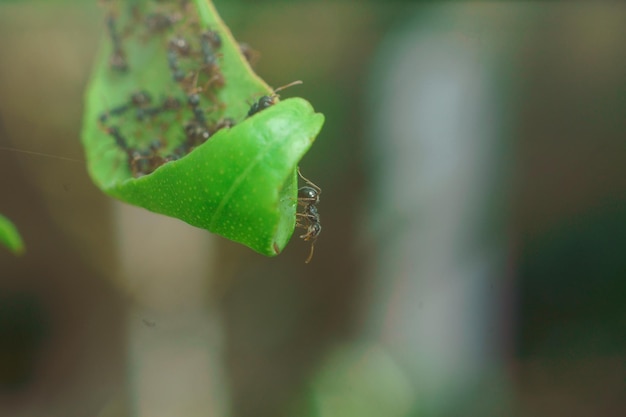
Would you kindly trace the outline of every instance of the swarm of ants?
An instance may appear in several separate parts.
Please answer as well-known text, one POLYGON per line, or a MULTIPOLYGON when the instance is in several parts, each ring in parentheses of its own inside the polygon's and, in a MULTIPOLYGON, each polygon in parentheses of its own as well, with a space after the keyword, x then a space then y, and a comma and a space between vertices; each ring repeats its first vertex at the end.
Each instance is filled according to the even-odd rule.
POLYGON ((136 178, 149 174, 165 163, 181 158, 206 141, 220 129, 231 127, 235 124, 234 120, 225 117, 213 116, 225 106, 218 101, 216 92, 226 84, 221 69, 221 53, 222 39, 217 31, 200 27, 195 10, 187 0, 167 2, 150 2, 148 10, 141 11, 134 5, 126 22, 119 20, 116 8, 121 6, 115 1, 103 1, 108 10, 106 17, 106 26, 111 46, 109 65, 112 72, 122 76, 132 70, 132 60, 125 48, 125 39, 133 35, 138 42, 146 42, 155 37, 163 44, 165 59, 173 81, 172 93, 162 98, 158 104, 146 90, 133 91, 122 104, 113 107, 99 116, 100 126, 127 155, 127 165, 132 176, 136 178), (177 144, 169 143, 165 137, 180 137, 177 144), (169 125, 180 126, 178 133, 170 130, 169 125), (128 140, 128 134, 132 134, 133 141, 128 140), (211 101, 212 105, 207 106, 206 99, 211 101), (130 133, 133 124, 137 127, 130 133))
MULTIPOLYGON (((154 2, 151 10, 142 12, 136 7, 132 11, 130 21, 124 26, 117 16, 113 0, 104 1, 108 10, 106 17, 106 27, 111 46, 109 65, 111 71, 122 76, 132 70, 132 59, 126 52, 124 41, 127 36, 135 36, 144 42, 153 37, 161 38, 165 52, 165 59, 176 91, 156 101, 149 92, 141 89, 132 92, 123 103, 111 108, 99 116, 100 126, 126 155, 126 162, 132 176, 136 178, 150 174, 164 164, 181 158, 211 138, 218 130, 235 126, 235 120, 225 117, 214 117, 215 112, 226 106, 217 99, 219 90, 225 86, 226 80, 221 69, 221 55, 222 40, 218 31, 201 27, 187 0, 165 2, 154 2), (182 127, 179 136, 183 138, 177 145, 169 145, 164 138, 169 128, 163 128, 169 124, 182 127), (120 126, 130 120, 137 127, 132 133, 133 143, 127 139, 120 126), (211 105, 204 105, 208 99, 211 105)), ((298 212, 296 226, 306 230, 299 238, 311 243, 310 253, 305 262, 309 263, 313 256, 315 242, 321 231, 320 219, 317 208, 321 189, 303 176, 298 169, 298 174, 307 184, 298 190, 298 207, 302 207, 302 212, 298 212)), ((295 81, 274 90, 272 95, 264 95, 251 104, 246 117, 250 117, 277 103, 278 91, 303 82, 295 81)), ((257 61, 259 54, 246 44, 240 44, 240 51, 251 65, 257 61)))

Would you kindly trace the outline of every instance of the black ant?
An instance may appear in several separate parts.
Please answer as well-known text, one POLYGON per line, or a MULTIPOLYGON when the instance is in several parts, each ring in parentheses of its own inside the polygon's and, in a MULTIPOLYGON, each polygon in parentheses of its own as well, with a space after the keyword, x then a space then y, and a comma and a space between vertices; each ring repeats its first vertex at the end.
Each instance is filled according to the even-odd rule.
POLYGON ((144 108, 148 106, 152 101, 152 97, 147 91, 143 90, 139 90, 131 94, 130 99, 128 103, 117 108, 112 110, 111 112, 115 112, 116 115, 119 115, 125 112, 129 107, 144 108))
POLYGON ((167 53, 168 65, 172 74, 173 80, 177 82, 181 82, 185 79, 186 75, 184 71, 180 69, 178 62, 178 56, 176 52, 172 50, 168 49, 167 53))
POLYGON ((206 30, 201 33, 201 43, 203 51, 216 50, 221 48, 222 42, 221 38, 218 32, 211 30, 206 30))
POLYGON ((252 48, 249 44, 243 42, 239 44, 239 48, 241 53, 245 58, 251 67, 254 67, 260 58, 260 53, 252 48))
POLYGON ((113 126, 107 129, 106 128, 106 132, 111 135, 114 139, 118 147, 119 147, 126 151, 128 148, 128 144, 126 140, 122 135, 117 126, 113 126))
POLYGON ((187 102, 191 109, 194 116, 194 120, 197 124, 207 129, 207 120, 205 116, 205 110, 209 113, 218 108, 223 107, 219 104, 213 107, 206 109, 201 108, 201 97, 200 93, 204 92, 208 94, 210 100, 216 103, 217 99, 211 90, 207 88, 212 80, 210 80, 201 87, 196 87, 198 80, 199 74, 197 71, 194 75, 194 79, 193 83, 194 87, 187 90, 187 102))
POLYGON ((101 114, 99 117, 99 122, 104 123, 108 120, 109 116, 119 116, 123 114, 128 111, 132 107, 136 107, 138 110, 137 118, 142 120, 143 116, 142 112, 152 101, 150 94, 145 91, 137 91, 131 95, 131 97, 128 102, 121 105, 101 114))
POLYGON ((129 164, 133 177, 137 178, 143 176, 147 175, 153 172, 164 163, 164 159, 158 155, 148 150, 131 149, 128 154, 129 164))
POLYGON ((117 126, 112 126, 105 131, 114 138, 116 145, 126 153, 129 166, 132 174, 135 178, 150 174, 160 166, 164 164, 167 160, 156 153, 160 147, 160 143, 152 143, 149 148, 149 150, 140 150, 129 146, 127 140, 122 134, 117 126))
POLYGON ((220 119, 216 124, 212 126, 212 131, 216 132, 221 129, 233 127, 236 123, 235 123, 234 119, 233 119, 229 117, 225 117, 225 118, 220 119))
POLYGON ((305 181, 306 185, 298 189, 298 205, 303 206, 303 212, 295 214, 297 217, 296 226, 301 228, 306 229, 306 233, 298 236, 305 241, 311 241, 311 247, 309 255, 304 263, 309 263, 313 256, 315 243, 322 230, 320 221, 320 217, 317 209, 317 205, 320 200, 321 188, 303 176, 298 167, 298 175, 305 181))
POLYGON ((183 18, 180 13, 176 13, 169 15, 164 13, 160 13, 152 13, 147 15, 145 19, 145 24, 149 32, 154 33, 160 33, 164 32, 169 29, 173 26, 183 18))
POLYGON ((180 69, 178 57, 187 57, 192 54, 192 48, 189 42, 184 38, 180 36, 172 37, 168 43, 167 54, 168 65, 172 74, 172 78, 177 82, 183 82, 187 77, 186 73, 180 69))
POLYGON ((140 108, 144 107, 148 105, 152 102, 152 98, 148 92, 143 90, 141 90, 133 93, 130 100, 131 104, 139 108, 140 108))
POLYGON ((165 157, 165 161, 172 161, 181 159, 183 157, 190 152, 192 148, 191 147, 187 141, 185 141, 174 149, 172 153, 165 157))
POLYGON ((207 141, 211 135, 210 131, 204 124, 199 122, 196 120, 192 120, 184 124, 184 131, 186 136, 186 140, 190 149, 203 143, 207 141))
POLYGON ((137 109, 136 116, 137 120, 142 121, 146 118, 150 117, 154 117, 164 112, 169 111, 178 111, 181 107, 181 102, 176 98, 168 95, 160 105, 152 107, 141 107, 137 109))
POLYGON ((235 125, 235 121, 231 118, 227 117, 221 119, 214 124, 208 125, 206 119, 200 109, 196 107, 194 111, 195 118, 184 124, 184 129, 186 140, 182 147, 176 152, 178 153, 182 152, 187 153, 194 149, 193 148, 202 144, 205 142, 219 130, 225 128, 229 128, 235 125))
MULTIPOLYGON (((199 93, 206 89, 203 87, 196 87, 188 91, 187 99, 187 103, 190 107, 192 111, 194 119, 185 124, 185 131, 187 138, 192 144, 203 143, 210 135, 204 111, 201 107, 201 97, 199 93)), ((194 79, 194 84, 196 84, 198 79, 198 73, 196 73, 194 79)))
POLYGON ((224 87, 225 81, 219 65, 217 56, 212 54, 204 57, 202 65, 200 71, 207 75, 209 79, 204 85, 212 85, 217 88, 224 87))
POLYGON ((203 111, 199 104, 201 99, 199 94, 193 91, 188 97, 188 103, 191 108, 194 115, 194 118, 197 123, 203 126, 206 126, 206 119, 203 111))
POLYGON ((221 37, 219 35, 217 31, 207 30, 200 34, 200 41, 202 60, 202 64, 200 71, 208 75, 210 78, 206 85, 213 85, 218 88, 224 86, 225 81, 221 71, 218 59, 220 55, 215 53, 222 45, 221 37))
POLYGON ((111 69, 122 72, 128 71, 128 64, 125 53, 123 50, 120 37, 116 27, 116 18, 112 13, 108 13, 106 20, 107 28, 112 42, 113 50, 109 62, 111 69))
POLYGON ((163 102, 161 107, 163 111, 172 110, 178 110, 181 108, 181 104, 180 100, 172 96, 167 96, 163 102))
POLYGON ((279 96, 277 92, 285 89, 294 85, 302 84, 302 81, 298 80, 288 84, 275 89, 273 94, 269 96, 265 95, 259 98, 257 102, 253 103, 248 112, 247 117, 249 117, 275 104, 276 104, 276 100, 279 96))

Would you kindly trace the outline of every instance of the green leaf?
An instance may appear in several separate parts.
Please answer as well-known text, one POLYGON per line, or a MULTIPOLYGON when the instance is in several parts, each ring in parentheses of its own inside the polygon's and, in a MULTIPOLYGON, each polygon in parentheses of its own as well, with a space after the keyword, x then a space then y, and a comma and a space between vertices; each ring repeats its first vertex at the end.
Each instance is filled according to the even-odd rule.
POLYGON ((297 201, 297 164, 312 145, 324 122, 323 115, 316 113, 308 102, 300 98, 286 99, 247 118, 250 105, 264 95, 271 95, 272 91, 251 69, 229 30, 221 20, 209 1, 196 0, 183 9, 178 2, 139 1, 109 5, 107 11, 113 28, 103 42, 87 93, 82 138, 86 153, 89 172, 95 184, 106 193, 128 203, 176 218, 244 244, 264 255, 273 256, 281 252, 293 234, 297 201), (200 98, 199 108, 211 129, 227 120, 235 121, 235 126, 212 131, 209 139, 178 160, 165 161, 191 146, 184 125, 198 122, 188 97, 198 90, 200 98), (208 74, 198 70, 206 56, 201 34, 208 28, 221 36, 221 46, 211 48, 220 69, 208 74), (190 44, 193 52, 187 56, 179 54, 173 62, 168 42, 174 36, 179 36, 190 44), (168 15, 173 23, 165 29, 152 31, 146 21, 168 15), (158 110, 146 118, 145 114, 173 97, 183 104, 179 110, 158 110), (132 94, 142 91, 153 99, 148 105, 129 105, 132 94), (120 54, 129 67, 125 72, 111 68, 111 58, 120 54), (172 63, 187 76, 183 81, 174 81, 172 63), (217 71, 224 79, 223 87, 215 81, 217 71), (144 156, 138 157, 136 151, 142 151, 144 156))
POLYGON ((24 245, 21 237, 19 233, 13 223, 4 216, 0 215, 0 243, 4 244, 7 248, 17 255, 24 253, 24 245))

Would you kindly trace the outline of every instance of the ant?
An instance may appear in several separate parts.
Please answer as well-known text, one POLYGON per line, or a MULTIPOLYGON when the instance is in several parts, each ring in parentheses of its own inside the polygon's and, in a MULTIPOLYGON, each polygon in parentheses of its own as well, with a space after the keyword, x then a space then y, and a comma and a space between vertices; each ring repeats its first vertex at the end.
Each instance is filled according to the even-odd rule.
MULTIPOLYGON (((219 103, 212 107, 204 110, 201 106, 201 97, 200 93, 204 92, 208 94, 210 100, 216 103, 217 99, 211 90, 207 87, 211 84, 212 80, 210 80, 201 87, 193 87, 186 91, 187 95, 187 103, 192 111, 195 123, 200 126, 207 127, 207 120, 205 115, 205 111, 210 112, 224 106, 219 103)), ((194 75, 193 86, 197 85, 199 74, 197 71, 194 75)))
POLYGON ((152 98, 150 94, 146 91, 144 90, 134 92, 131 96, 131 101, 130 99, 131 104, 139 108, 142 108, 146 106, 152 102, 152 98))
POLYGON ((151 107, 141 107, 137 109, 136 113, 136 117, 138 121, 142 121, 147 118, 156 116, 164 112, 171 111, 177 111, 182 107, 180 100, 171 96, 167 96, 160 105, 151 107))
POLYGON ((277 92, 285 89, 294 85, 302 84, 302 80, 298 80, 285 85, 280 87, 274 90, 274 93, 270 96, 265 95, 259 98, 257 102, 253 103, 248 112, 247 117, 249 117, 275 104, 276 104, 276 100, 279 96, 277 92))
POLYGON ((125 103, 106 112, 102 113, 99 117, 100 123, 104 123, 108 120, 109 116, 119 116, 123 114, 127 111, 132 107, 137 107, 137 119, 139 120, 143 119, 146 108, 152 101, 152 98, 148 92, 144 91, 137 91, 131 95, 129 102, 125 103))
POLYGON ((221 48, 222 42, 221 38, 218 32, 211 30, 205 30, 200 35, 200 43, 202 59, 202 64, 200 68, 200 71, 208 75, 210 78, 206 85, 212 85, 218 88, 223 87, 225 83, 218 60, 221 55, 214 52, 221 48))
POLYGON ((216 132, 221 129, 233 127, 236 123, 235 123, 234 119, 233 119, 229 117, 224 117, 212 126, 212 131, 216 132))
POLYGON ((241 53, 251 67, 254 67, 260 58, 260 53, 252 48, 250 45, 244 42, 239 43, 239 48, 241 53))
POLYGON ((116 29, 116 18, 112 12, 107 15, 106 22, 107 27, 113 46, 113 50, 109 62, 111 69, 122 72, 128 71, 128 64, 125 53, 123 50, 119 34, 116 29))
MULTIPOLYGON (((206 90, 204 87, 195 87, 187 92, 187 103, 191 109, 193 114, 193 119, 185 124, 185 132, 188 140, 189 140, 193 143, 202 143, 207 140, 210 134, 207 125, 207 120, 205 116, 204 111, 201 106, 201 97, 199 93, 206 90)), ((196 73, 194 77, 194 85, 197 84, 198 78, 198 73, 196 73)))
POLYGON ((182 83, 188 76, 184 71, 180 69, 178 57, 189 57, 192 53, 192 48, 190 43, 184 38, 180 36, 174 36, 169 40, 167 51, 167 55, 168 65, 172 74, 172 78, 178 83, 182 83))
POLYGON ((211 30, 206 30, 201 33, 201 43, 203 52, 208 52, 212 50, 216 50, 221 48, 222 42, 221 38, 218 32, 211 30))
POLYGON ((197 146, 207 141, 210 137, 211 133, 205 124, 200 122, 196 120, 192 120, 185 123, 184 128, 187 143, 190 151, 192 148, 197 146))
POLYGON ((183 18, 182 14, 178 13, 174 13, 170 15, 163 13, 156 12, 148 14, 145 18, 145 25, 150 33, 162 33, 171 28, 183 18))
POLYGON ((130 103, 134 106, 138 108, 144 108, 152 103, 153 99, 149 92, 145 90, 137 90, 131 94, 130 99, 130 103))
POLYGON ((167 96, 163 102, 161 106, 161 107, 163 111, 172 110, 178 110, 181 108, 181 104, 180 100, 172 96, 167 96))
POLYGON ((164 164, 167 160, 158 155, 157 152, 160 146, 160 143, 154 143, 150 145, 149 150, 142 150, 130 147, 126 139, 122 134, 117 126, 112 126, 105 131, 114 138, 116 145, 126 153, 129 166, 132 174, 135 178, 150 174, 160 166, 164 164))
POLYGON ((122 135, 117 126, 111 126, 110 128, 106 129, 106 132, 111 135, 114 139, 118 147, 119 147, 126 151, 128 149, 128 145, 126 140, 122 135))
POLYGON ((201 99, 199 93, 193 92, 188 95, 188 103, 192 110, 194 117, 195 121, 202 126, 206 126, 207 121, 203 111, 201 107, 200 108, 200 103, 201 99))
POLYGON ((172 74, 173 80, 177 82, 182 82, 185 78, 185 73, 180 68, 178 62, 178 57, 176 52, 170 49, 168 49, 167 53, 168 65, 172 74))
POLYGON ((321 232, 321 228, 320 217, 317 209, 317 205, 320 200, 321 188, 316 185, 302 175, 298 166, 298 175, 304 180, 307 185, 299 188, 297 201, 299 206, 303 206, 303 212, 295 214, 297 217, 296 226, 307 230, 305 234, 298 236, 305 241, 311 241, 311 247, 309 255, 305 262, 308 264, 312 259, 314 251, 314 246, 317 239, 321 232))

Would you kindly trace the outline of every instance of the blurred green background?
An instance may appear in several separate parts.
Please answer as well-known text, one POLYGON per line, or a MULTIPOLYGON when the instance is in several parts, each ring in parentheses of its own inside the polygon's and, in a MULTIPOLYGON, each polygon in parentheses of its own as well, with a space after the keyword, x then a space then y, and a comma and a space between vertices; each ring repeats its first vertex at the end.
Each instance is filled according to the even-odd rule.
MULTIPOLYGON (((311 265, 304 265, 309 246, 295 237, 281 256, 269 260, 229 241, 216 237, 205 265, 190 268, 206 274, 209 314, 219 318, 223 357, 218 358, 227 392, 221 400, 231 416, 622 416, 626 414, 626 66, 626 7, 617 3, 444 3, 364 1, 214 1, 236 38, 262 53, 255 70, 274 88, 300 78, 305 83, 282 94, 304 96, 328 120, 314 146, 301 163, 302 172, 323 189, 320 211, 323 228, 311 265)), ((21 258, 0 250, 0 416, 112 416, 149 415, 137 404, 132 355, 128 355, 134 312, 152 289, 149 282, 131 286, 119 254, 127 241, 115 207, 88 179, 79 138, 84 90, 104 31, 103 11, 95 1, 0 1, 0 212, 15 222, 28 248, 21 258)), ((167 322, 145 318, 144 329, 155 333, 167 331, 167 322)), ((150 254, 153 235, 132 236, 150 254)), ((136 260, 138 270, 158 262, 156 256, 136 260)), ((173 262, 192 251, 181 239, 181 253, 170 253, 173 262)), ((195 409, 181 415, 220 415, 195 409)), ((169 279, 182 283, 186 277, 172 274, 169 279)))

